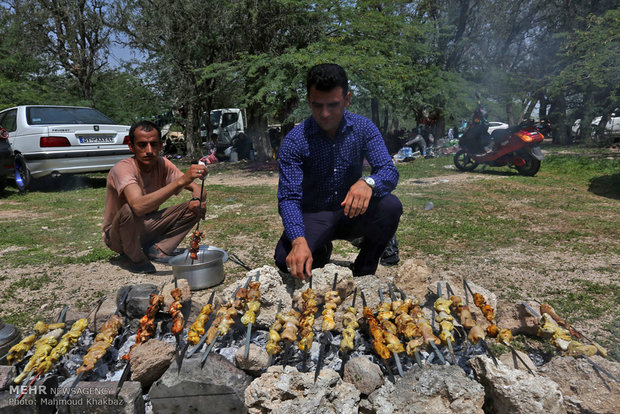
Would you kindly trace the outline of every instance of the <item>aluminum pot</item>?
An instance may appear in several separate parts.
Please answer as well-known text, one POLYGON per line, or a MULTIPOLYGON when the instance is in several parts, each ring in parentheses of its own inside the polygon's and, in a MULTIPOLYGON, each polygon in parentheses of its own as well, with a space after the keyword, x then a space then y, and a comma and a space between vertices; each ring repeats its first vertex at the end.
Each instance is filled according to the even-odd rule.
POLYGON ((174 276, 178 279, 186 279, 188 283, 190 290, 199 290, 208 288, 216 285, 220 283, 224 280, 223 260, 226 252, 219 250, 199 249, 197 260, 192 261, 186 253, 181 254, 170 259, 169 263, 172 267, 174 276))

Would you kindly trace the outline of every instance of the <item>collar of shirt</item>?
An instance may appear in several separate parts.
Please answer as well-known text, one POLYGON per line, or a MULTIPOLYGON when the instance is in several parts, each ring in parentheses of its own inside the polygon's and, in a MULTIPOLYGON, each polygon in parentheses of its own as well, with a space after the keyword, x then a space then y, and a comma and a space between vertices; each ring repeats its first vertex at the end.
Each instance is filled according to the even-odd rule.
POLYGON ((354 124, 351 115, 348 111, 344 111, 343 116, 340 122, 335 138, 333 139, 327 135, 327 133, 320 127, 312 115, 309 119, 308 135, 312 137, 323 138, 332 141, 341 137, 351 128, 353 128, 354 124))

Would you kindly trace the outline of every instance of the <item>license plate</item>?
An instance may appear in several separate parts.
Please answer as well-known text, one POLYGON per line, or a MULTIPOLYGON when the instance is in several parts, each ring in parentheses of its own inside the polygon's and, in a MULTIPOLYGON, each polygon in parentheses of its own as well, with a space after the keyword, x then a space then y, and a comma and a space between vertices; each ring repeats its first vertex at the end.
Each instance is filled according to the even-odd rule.
POLYGON ((80 143, 85 144, 109 143, 113 143, 116 136, 112 135, 101 135, 85 136, 79 135, 77 137, 80 143))

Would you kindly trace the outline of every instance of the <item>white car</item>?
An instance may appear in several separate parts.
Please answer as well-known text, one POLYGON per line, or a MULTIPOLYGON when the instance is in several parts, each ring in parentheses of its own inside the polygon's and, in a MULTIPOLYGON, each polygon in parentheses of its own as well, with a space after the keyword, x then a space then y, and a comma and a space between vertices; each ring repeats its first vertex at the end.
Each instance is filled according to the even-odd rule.
POLYGON ((501 129, 506 129, 510 126, 507 124, 502 122, 498 122, 492 121, 494 122, 488 122, 489 126, 487 131, 490 135, 494 130, 501 129))
MULTIPOLYGON (((611 116, 605 128, 604 134, 609 136, 616 137, 620 136, 620 118, 614 111, 611 116)), ((580 127, 581 119, 577 119, 574 123, 571 129, 572 131, 573 137, 577 137, 580 133, 580 127)), ((591 122, 592 133, 592 137, 595 138, 596 131, 595 129, 599 124, 601 120, 602 116, 596 116, 591 122)))
POLYGON ((95 109, 86 107, 40 105, 23 105, 0 111, 0 125, 9 130, 9 140, 16 155, 21 154, 31 177, 36 178, 52 175, 107 171, 118 161, 131 155, 128 147, 130 126, 118 125, 111 119, 95 109))

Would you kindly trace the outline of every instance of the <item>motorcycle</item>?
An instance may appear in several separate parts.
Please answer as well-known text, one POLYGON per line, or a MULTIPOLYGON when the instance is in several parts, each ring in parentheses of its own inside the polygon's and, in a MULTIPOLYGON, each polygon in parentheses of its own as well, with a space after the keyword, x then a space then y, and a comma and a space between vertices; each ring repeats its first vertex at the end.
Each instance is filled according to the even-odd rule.
POLYGON ((478 102, 478 106, 474 113, 472 122, 459 140, 460 150, 454 154, 454 164, 460 171, 471 171, 481 164, 495 167, 506 166, 515 168, 523 176, 534 176, 539 170, 544 157, 539 145, 545 137, 541 132, 542 128, 550 129, 550 124, 537 125, 532 121, 525 121, 513 127, 495 130, 489 135, 487 131, 488 127, 486 108, 478 102))

